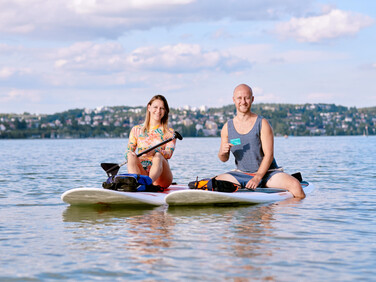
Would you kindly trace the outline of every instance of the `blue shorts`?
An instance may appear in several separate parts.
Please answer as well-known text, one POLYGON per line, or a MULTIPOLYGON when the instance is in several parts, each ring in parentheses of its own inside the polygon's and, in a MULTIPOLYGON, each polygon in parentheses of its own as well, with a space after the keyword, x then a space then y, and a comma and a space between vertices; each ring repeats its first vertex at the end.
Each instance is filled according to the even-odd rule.
MULTIPOLYGON (((250 173, 244 172, 237 170, 233 170, 226 173, 234 177, 240 184, 242 188, 245 188, 246 184, 254 177, 254 173, 250 173)), ((283 172, 280 170, 274 170, 276 171, 271 171, 266 173, 262 179, 257 187, 265 187, 266 184, 269 179, 276 174, 283 172)))

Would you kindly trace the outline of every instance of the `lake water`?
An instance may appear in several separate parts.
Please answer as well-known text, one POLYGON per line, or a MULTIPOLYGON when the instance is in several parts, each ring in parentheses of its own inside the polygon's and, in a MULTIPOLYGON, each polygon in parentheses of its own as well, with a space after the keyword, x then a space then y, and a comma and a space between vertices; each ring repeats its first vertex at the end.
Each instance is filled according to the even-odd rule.
MULTIPOLYGON (((71 207, 60 201, 60 195, 68 189, 80 187, 100 187, 106 176, 99 166, 101 162, 122 162, 127 139, 33 140, 0 140, 0 281, 89 280, 120 281, 138 280, 145 281, 223 281, 375 281, 376 272, 376 137, 354 137, 292 137, 275 139, 275 156, 279 165, 289 173, 300 171, 305 179, 314 183, 317 189, 303 201, 291 200, 277 203, 235 207, 186 207, 172 208, 164 207, 135 209, 83 208, 71 207)), ((177 142, 176 151, 170 163, 177 183, 185 184, 192 180, 215 175, 233 168, 234 160, 222 164, 217 158, 220 138, 187 138, 177 142)))

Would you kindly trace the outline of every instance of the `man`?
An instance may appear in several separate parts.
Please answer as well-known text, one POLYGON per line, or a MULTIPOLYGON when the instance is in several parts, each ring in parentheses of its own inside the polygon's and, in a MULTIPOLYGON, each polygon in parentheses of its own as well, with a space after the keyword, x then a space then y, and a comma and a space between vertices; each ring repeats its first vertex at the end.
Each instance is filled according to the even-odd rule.
POLYGON ((228 161, 231 151, 235 158, 237 170, 231 171, 216 177, 217 180, 224 180, 239 184, 248 189, 254 189, 257 187, 282 188, 286 189, 290 192, 297 198, 304 198, 305 194, 298 180, 291 176, 279 170, 276 162, 274 158, 274 138, 272 129, 268 121, 261 117, 251 111, 251 107, 254 100, 252 90, 247 84, 240 84, 235 89, 233 95, 233 101, 236 107, 237 113, 234 119, 228 121, 223 127, 221 134, 221 143, 218 155, 219 159, 223 162, 228 161))

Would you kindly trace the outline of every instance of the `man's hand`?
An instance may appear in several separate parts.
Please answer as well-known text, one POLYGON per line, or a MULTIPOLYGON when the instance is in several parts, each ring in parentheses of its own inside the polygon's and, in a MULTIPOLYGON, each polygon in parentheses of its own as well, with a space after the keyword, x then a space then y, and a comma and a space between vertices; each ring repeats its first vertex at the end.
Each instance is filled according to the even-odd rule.
POLYGON ((248 189, 250 189, 255 190, 258 186, 262 178, 259 176, 255 175, 251 180, 249 180, 245 187, 248 189))
POLYGON ((222 144, 221 148, 221 152, 219 152, 223 155, 226 155, 230 153, 230 150, 233 145, 234 144, 229 143, 226 143, 222 144))

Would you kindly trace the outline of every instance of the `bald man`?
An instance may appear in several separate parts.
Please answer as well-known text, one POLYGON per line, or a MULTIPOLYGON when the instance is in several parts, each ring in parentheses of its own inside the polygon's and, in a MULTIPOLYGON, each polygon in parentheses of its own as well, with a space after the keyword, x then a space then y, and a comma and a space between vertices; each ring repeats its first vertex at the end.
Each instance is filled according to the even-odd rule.
POLYGON ((218 176, 215 179, 229 181, 238 184, 248 189, 254 189, 258 187, 279 188, 283 188, 289 191, 297 198, 304 198, 305 194, 298 180, 290 175, 283 172, 278 166, 274 158, 274 138, 272 129, 267 120, 251 111, 251 107, 254 100, 252 88, 245 84, 240 84, 234 90, 233 95, 233 99, 237 112, 235 117, 227 122, 223 127, 221 133, 221 143, 218 155, 219 159, 223 162, 229 161, 230 151, 234 154, 237 169, 218 176))

